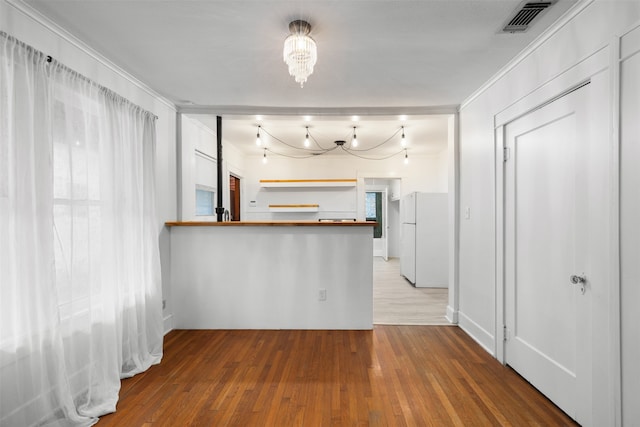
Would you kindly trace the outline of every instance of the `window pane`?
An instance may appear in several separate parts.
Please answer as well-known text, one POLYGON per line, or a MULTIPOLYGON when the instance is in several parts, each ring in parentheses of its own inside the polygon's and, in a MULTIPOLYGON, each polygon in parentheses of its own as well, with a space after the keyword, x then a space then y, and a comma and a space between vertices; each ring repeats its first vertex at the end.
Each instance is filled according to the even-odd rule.
POLYGON ((196 189, 196 216, 210 216, 214 215, 214 192, 206 190, 196 189))
POLYGON ((366 195, 366 218, 375 218, 376 216, 376 193, 374 192, 367 192, 366 195))

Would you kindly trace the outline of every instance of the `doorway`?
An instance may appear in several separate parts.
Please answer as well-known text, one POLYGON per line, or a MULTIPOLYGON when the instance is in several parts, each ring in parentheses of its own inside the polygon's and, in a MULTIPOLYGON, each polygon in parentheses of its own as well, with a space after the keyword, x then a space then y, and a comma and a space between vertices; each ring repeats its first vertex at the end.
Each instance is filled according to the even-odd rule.
POLYGON ((373 230, 374 245, 373 246, 373 256, 380 256, 387 262, 389 255, 388 240, 388 226, 387 189, 379 191, 367 191, 365 199, 366 203, 365 210, 365 216, 367 221, 376 221, 377 223, 373 230))
POLYGON ((377 221, 378 225, 374 231, 373 242, 374 245, 373 256, 383 258, 386 262, 390 258, 399 257, 400 253, 400 225, 399 202, 401 191, 401 178, 384 178, 366 177, 364 180, 364 186, 360 197, 358 210, 364 218, 377 221))
POLYGON ((504 168, 504 310, 505 326, 504 360, 570 416, 581 424, 590 425, 592 413, 593 331, 592 314, 602 302, 592 297, 594 289, 606 286, 608 247, 601 231, 607 220, 605 183, 608 176, 608 148, 606 134, 606 114, 601 113, 592 92, 600 90, 600 81, 583 86, 508 123, 504 128, 505 159, 504 168))
POLYGON ((241 221, 241 207, 240 199, 241 201, 240 187, 240 178, 230 174, 229 177, 229 182, 230 202, 229 204, 230 208, 229 212, 231 221, 241 221))

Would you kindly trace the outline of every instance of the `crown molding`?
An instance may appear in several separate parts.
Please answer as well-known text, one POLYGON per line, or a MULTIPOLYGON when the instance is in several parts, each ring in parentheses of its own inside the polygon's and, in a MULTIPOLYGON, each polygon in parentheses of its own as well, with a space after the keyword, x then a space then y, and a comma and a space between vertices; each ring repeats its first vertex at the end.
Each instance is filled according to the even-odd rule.
POLYGON ((460 110, 462 110, 506 75, 519 64, 523 61, 537 49, 565 26, 596 0, 578 0, 578 2, 553 24, 548 28, 518 54, 502 68, 460 104, 460 110))
POLYGON ((189 122, 199 129, 208 133, 215 137, 217 135, 215 131, 204 124, 196 118, 190 117, 186 115, 182 115, 183 120, 185 120, 189 122))
POLYGON ((78 49, 107 68, 164 104, 172 110, 177 111, 176 105, 171 101, 117 65, 84 42, 22 0, 3 0, 10 6, 27 17, 31 19, 78 49))
POLYGON ((192 105, 177 105, 178 112, 185 114, 211 114, 223 116, 254 116, 258 115, 267 116, 303 116, 307 115, 317 117, 354 116, 366 117, 369 116, 396 116, 400 115, 413 116, 427 115, 456 114, 458 111, 458 105, 411 107, 357 107, 335 108, 303 107, 280 107, 258 106, 222 105, 218 106, 192 105))

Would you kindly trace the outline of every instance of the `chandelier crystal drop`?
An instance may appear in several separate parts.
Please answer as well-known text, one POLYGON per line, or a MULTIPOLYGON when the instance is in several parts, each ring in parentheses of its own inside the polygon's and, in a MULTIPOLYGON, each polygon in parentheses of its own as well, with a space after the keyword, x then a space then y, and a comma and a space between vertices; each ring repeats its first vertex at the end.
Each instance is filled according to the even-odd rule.
POLYGON ((309 35, 311 27, 308 22, 301 20, 294 20, 289 25, 290 35, 285 39, 283 53, 283 58, 288 67, 289 73, 302 88, 307 79, 313 72, 314 67, 317 61, 317 49, 315 41, 309 35))

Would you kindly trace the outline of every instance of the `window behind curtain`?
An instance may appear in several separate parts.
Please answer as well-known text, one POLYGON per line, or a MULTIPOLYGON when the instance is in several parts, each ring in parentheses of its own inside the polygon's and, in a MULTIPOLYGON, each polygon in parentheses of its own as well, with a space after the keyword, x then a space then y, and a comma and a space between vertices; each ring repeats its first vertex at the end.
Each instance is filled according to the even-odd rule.
MULTIPOLYGON (((2 203, 2 199, 8 197, 8 144, 0 144, 0 203, 2 203)), ((6 141, 8 138, 8 130, 3 127, 0 130, 0 138, 6 141)), ((0 114, 2 114, 2 108, 0 108, 0 114)))
POLYGON ((160 361, 162 354, 162 305, 157 217, 155 211, 155 117, 116 94, 0 31, 0 236, 0 412, 0 425, 92 425, 98 416, 115 410, 121 378, 131 376, 160 361))
POLYGON ((72 95, 67 92, 65 99, 55 99, 52 124, 53 134, 53 179, 54 239, 56 274, 56 285, 58 293, 61 325, 67 334, 73 334, 73 324, 80 324, 90 322, 87 299, 91 296, 96 302, 98 294, 91 294, 90 275, 99 273, 101 254, 101 228, 99 142, 99 138, 97 105, 79 93, 72 95))

